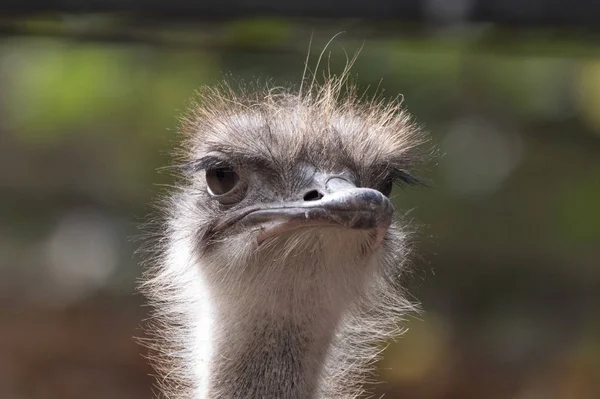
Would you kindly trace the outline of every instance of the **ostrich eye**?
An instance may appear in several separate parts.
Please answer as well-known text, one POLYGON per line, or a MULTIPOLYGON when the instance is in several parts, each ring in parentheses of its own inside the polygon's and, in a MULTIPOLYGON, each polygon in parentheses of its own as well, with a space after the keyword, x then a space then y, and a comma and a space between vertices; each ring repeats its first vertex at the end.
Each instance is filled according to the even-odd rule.
POLYGON ((220 196, 229 193, 238 185, 239 180, 239 176, 231 167, 220 167, 206 170, 206 178, 209 194, 216 196, 220 196))
POLYGON ((387 197, 389 197, 392 191, 393 185, 393 179, 387 179, 378 187, 378 191, 379 191, 387 197))

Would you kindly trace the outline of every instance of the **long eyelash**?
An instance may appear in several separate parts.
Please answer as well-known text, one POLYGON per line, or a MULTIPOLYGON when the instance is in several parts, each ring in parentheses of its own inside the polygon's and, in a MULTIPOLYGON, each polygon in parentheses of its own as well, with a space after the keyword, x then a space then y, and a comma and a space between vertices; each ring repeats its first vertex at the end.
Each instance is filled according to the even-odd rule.
POLYGON ((221 158, 213 156, 207 156, 185 163, 181 167, 182 172, 189 174, 197 173, 197 172, 208 169, 231 167, 231 164, 221 158))
POLYGON ((222 168, 231 168, 241 170, 246 167, 259 169, 264 173, 271 171, 277 175, 277 171, 273 169, 272 163, 260 157, 244 156, 244 154, 228 154, 228 156, 223 156, 207 155, 197 159, 185 163, 179 167, 180 171, 185 174, 191 175, 207 169, 222 168), (235 162, 229 161, 226 159, 235 159, 235 162))
MULTIPOLYGON (((180 166, 180 170, 184 173, 189 174, 194 174, 206 169, 231 167, 230 163, 219 157, 208 155, 186 163, 180 166)), ((395 184, 402 186, 421 186, 425 187, 429 186, 428 180, 413 175, 401 169, 394 169, 389 172, 388 178, 392 179, 395 184)))
POLYGON ((402 186, 423 186, 425 187, 429 185, 427 180, 417 176, 415 176, 405 171, 401 170, 395 170, 390 173, 389 179, 390 178, 393 180, 395 184, 402 186))

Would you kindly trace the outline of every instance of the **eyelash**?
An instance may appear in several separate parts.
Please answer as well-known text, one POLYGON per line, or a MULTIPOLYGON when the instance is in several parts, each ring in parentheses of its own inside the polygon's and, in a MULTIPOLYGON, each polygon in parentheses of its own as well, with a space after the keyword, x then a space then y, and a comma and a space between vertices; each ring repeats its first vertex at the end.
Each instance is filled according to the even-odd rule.
POLYGON ((197 173, 204 170, 228 167, 232 167, 232 165, 226 161, 220 158, 212 156, 207 156, 184 164, 182 169, 185 173, 192 174, 197 173))
MULTIPOLYGON (((183 165, 183 169, 184 173, 193 174, 200 172, 200 171, 212 168, 233 167, 230 163, 216 156, 205 156, 205 157, 189 162, 183 165)), ((403 170, 393 170, 388 172, 385 181, 391 179, 395 185, 404 186, 425 186, 427 185, 426 181, 403 170)))
POLYGON ((418 186, 424 184, 423 180, 406 172, 402 171, 394 172, 390 177, 394 183, 401 186, 418 186))

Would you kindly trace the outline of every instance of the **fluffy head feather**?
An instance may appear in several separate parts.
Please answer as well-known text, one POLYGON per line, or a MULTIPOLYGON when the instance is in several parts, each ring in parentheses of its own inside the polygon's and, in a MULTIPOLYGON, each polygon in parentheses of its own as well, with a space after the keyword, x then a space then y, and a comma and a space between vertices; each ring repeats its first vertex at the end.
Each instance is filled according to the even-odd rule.
POLYGON ((407 173, 416 161, 420 161, 420 154, 414 150, 423 143, 423 136, 397 99, 390 101, 377 97, 369 101, 363 101, 356 88, 345 80, 333 77, 310 93, 299 94, 281 87, 266 87, 256 84, 234 90, 227 84, 202 88, 183 119, 182 130, 184 137, 181 154, 186 162, 192 162, 210 151, 225 151, 233 157, 253 160, 278 168, 277 172, 284 172, 300 162, 306 162, 324 169, 338 169, 342 166, 347 166, 358 174, 363 183, 379 177, 385 172, 403 172, 407 173))

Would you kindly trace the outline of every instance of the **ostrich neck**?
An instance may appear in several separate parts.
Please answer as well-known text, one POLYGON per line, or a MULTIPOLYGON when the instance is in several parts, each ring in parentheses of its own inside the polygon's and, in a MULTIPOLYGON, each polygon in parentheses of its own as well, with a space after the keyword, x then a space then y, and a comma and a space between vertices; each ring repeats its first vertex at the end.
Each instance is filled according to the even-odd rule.
POLYGON ((252 304, 244 303, 229 303, 217 310, 216 325, 220 326, 215 338, 216 345, 210 372, 209 389, 209 397, 222 399, 239 398, 274 398, 305 399, 317 397, 317 387, 330 344, 341 314, 341 309, 336 309, 331 306, 312 306, 294 300, 293 296, 307 294, 290 290, 287 294, 262 302, 252 304))
POLYGON ((337 251, 330 254, 302 254, 281 259, 275 256, 268 259, 280 259, 260 262, 245 266, 246 274, 238 274, 235 279, 225 281, 221 278, 208 281, 212 311, 211 353, 207 367, 205 394, 195 397, 224 399, 265 398, 308 399, 324 397, 320 388, 325 372, 325 365, 331 357, 330 348, 345 310, 363 288, 364 277, 369 273, 368 259, 357 257, 353 251, 346 251, 348 256, 337 251))

